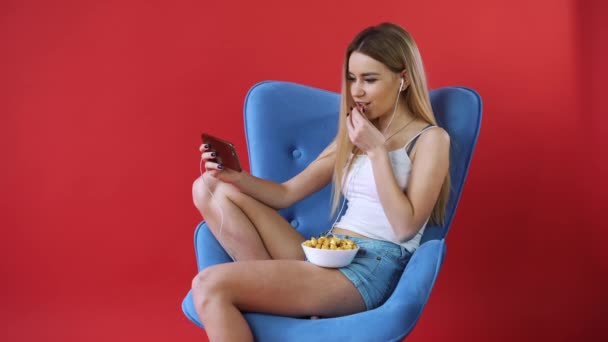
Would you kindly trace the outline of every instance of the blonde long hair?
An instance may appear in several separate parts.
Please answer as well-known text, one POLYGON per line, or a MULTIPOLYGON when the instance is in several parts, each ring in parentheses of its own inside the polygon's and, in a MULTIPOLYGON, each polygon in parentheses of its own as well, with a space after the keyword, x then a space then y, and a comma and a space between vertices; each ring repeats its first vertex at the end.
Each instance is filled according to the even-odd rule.
MULTIPOLYGON (((346 50, 342 76, 341 99, 339 121, 339 130, 331 146, 319 158, 335 153, 336 157, 333 176, 332 207, 331 214, 334 215, 339 205, 345 177, 351 168, 349 157, 354 147, 348 136, 346 125, 346 113, 354 102, 350 93, 348 75, 349 71, 348 62, 352 53, 357 52, 368 56, 382 63, 395 73, 400 73, 405 69, 408 75, 409 87, 399 95, 404 98, 408 110, 416 116, 430 124, 437 125, 430 102, 426 79, 420 54, 417 45, 409 33, 399 26, 391 23, 384 23, 367 28, 358 34, 348 46, 346 50)), ((430 222, 434 224, 443 224, 450 186, 449 172, 442 186, 440 194, 431 214, 430 222)))

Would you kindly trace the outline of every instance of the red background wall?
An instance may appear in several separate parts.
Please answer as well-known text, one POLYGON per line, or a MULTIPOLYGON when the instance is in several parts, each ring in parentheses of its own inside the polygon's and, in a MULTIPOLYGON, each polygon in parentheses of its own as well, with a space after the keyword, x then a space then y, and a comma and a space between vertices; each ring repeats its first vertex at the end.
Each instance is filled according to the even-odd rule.
POLYGON ((246 92, 254 83, 268 79, 286 80, 338 91, 343 50, 354 34, 366 26, 384 21, 398 22, 412 32, 421 49, 432 88, 448 85, 463 85, 477 89, 484 99, 484 116, 481 134, 461 204, 448 239, 448 256, 429 302, 410 341, 514 341, 599 339, 608 304, 605 292, 608 270, 603 198, 607 160, 604 150, 608 122, 602 100, 606 70, 606 8, 600 0, 423 1, 311 1, 294 3, 283 1, 53 1, 4 1, 0 7, 0 140, 1 156, 0 341, 108 341, 199 341, 205 335, 181 314, 180 305, 196 269, 192 243, 193 229, 200 219, 190 200, 190 185, 198 173, 199 132, 206 129, 235 142, 240 153, 246 155, 241 109, 246 92))

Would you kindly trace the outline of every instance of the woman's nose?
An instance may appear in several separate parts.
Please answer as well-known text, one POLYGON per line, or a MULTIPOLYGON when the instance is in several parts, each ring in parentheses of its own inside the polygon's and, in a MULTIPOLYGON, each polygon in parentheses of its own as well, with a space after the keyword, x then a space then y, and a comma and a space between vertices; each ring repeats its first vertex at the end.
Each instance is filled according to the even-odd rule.
POLYGON ((351 92, 353 97, 359 97, 364 95, 364 90, 361 86, 361 83, 357 82, 353 82, 351 86, 351 92))

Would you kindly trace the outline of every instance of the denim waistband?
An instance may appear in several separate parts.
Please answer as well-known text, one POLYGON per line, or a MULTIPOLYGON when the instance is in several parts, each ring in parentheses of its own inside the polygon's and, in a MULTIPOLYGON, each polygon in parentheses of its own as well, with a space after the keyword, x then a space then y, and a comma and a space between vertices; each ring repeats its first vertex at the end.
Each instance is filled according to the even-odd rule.
POLYGON ((411 253, 404 247, 398 244, 396 244, 390 241, 380 240, 376 239, 359 237, 355 237, 343 234, 339 234, 331 233, 330 235, 343 239, 345 238, 351 240, 361 247, 367 249, 380 249, 389 250, 395 253, 401 254, 402 256, 411 255, 411 253))

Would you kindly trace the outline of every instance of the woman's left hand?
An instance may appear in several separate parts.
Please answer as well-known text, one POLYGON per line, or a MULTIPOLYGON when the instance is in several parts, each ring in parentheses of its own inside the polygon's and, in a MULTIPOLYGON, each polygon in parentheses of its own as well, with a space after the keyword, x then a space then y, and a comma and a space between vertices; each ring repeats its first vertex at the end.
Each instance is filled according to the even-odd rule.
POLYGON ((365 153, 380 151, 385 149, 385 137, 355 106, 346 119, 346 124, 349 137, 352 143, 365 153))

